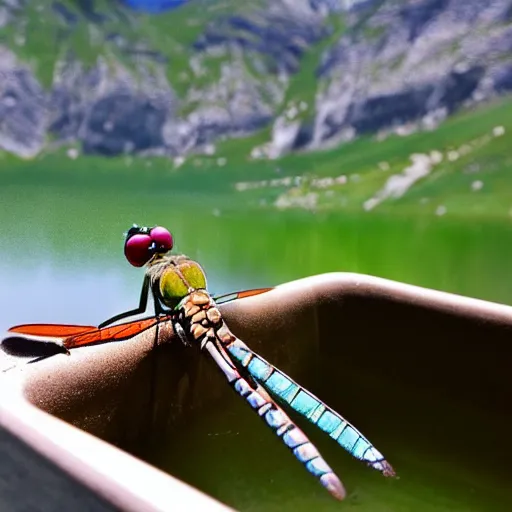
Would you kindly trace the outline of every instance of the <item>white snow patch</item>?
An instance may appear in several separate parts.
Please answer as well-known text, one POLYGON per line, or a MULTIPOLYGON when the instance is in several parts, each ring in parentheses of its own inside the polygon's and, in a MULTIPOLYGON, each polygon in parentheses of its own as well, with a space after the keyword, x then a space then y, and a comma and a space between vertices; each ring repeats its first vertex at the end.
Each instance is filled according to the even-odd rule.
POLYGON ((471 185, 471 189, 474 191, 478 191, 482 189, 484 184, 483 183, 481 180, 474 180, 471 185))
POLYGON ((315 208, 317 204, 318 197, 318 193, 309 193, 305 195, 295 196, 280 196, 274 204, 277 208, 282 209, 293 207, 299 207, 311 210, 315 208))
POLYGON ((446 214, 447 210, 447 208, 443 205, 439 205, 436 209, 435 214, 438 216, 442 216, 446 214))
POLYGON ((185 158, 183 156, 179 156, 175 158, 173 162, 174 164, 174 168, 176 169, 180 167, 185 162, 185 158))
POLYGON ((443 158, 443 154, 440 151, 434 150, 430 152, 429 156, 431 161, 433 165, 437 165, 442 162, 443 158))
POLYGON ((385 200, 389 198, 398 198, 404 195, 407 190, 415 183, 422 178, 427 176, 431 171, 437 158, 433 161, 429 155, 423 154, 412 154, 411 157, 412 164, 404 169, 401 174, 395 174, 388 178, 383 188, 378 191, 373 197, 364 202, 363 209, 367 211, 372 209, 385 200))
POLYGON ((448 160, 452 162, 457 160, 459 157, 460 156, 458 151, 454 150, 450 150, 452 151, 448 151, 447 156, 448 160))
POLYGON ((67 155, 70 159, 75 160, 79 155, 79 153, 77 149, 75 148, 71 148, 67 150, 67 155))

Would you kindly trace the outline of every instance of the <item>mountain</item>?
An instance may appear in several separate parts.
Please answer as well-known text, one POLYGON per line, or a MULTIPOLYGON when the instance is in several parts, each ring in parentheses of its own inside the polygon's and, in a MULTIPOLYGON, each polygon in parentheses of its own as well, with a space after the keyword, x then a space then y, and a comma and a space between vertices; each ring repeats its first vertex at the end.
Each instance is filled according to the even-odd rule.
POLYGON ((113 155, 135 153, 175 156, 198 151, 212 154, 218 141, 259 134, 250 150, 252 158, 273 158, 292 151, 310 151, 337 146, 362 135, 386 136, 390 132, 407 133, 420 129, 432 129, 460 109, 512 91, 512 0, 256 0, 247 4, 233 0, 191 0, 180 7, 155 15, 113 0, 64 0, 56 1, 0 0, 0 149, 27 158, 68 144, 87 154, 113 155))

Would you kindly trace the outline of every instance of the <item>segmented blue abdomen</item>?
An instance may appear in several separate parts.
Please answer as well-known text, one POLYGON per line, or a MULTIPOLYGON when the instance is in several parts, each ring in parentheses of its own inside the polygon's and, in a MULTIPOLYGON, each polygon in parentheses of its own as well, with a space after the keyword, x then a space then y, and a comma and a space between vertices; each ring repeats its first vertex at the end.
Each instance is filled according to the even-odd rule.
POLYGON ((304 465, 309 472, 319 479, 322 484, 332 495, 341 500, 345 497, 345 491, 341 482, 328 465, 315 447, 306 436, 265 392, 259 385, 257 389, 252 388, 246 380, 241 377, 232 383, 234 388, 251 406, 267 424, 293 453, 298 460, 304 465))
POLYGON ((209 353, 235 390, 239 395, 246 399, 251 407, 292 451, 295 456, 313 476, 317 477, 325 488, 337 499, 344 499, 345 493, 343 486, 338 478, 320 455, 318 451, 307 438, 273 400, 263 388, 256 384, 254 388, 241 376, 223 347, 206 335, 201 342, 202 349, 209 353))
POLYGON ((395 474, 392 467, 383 456, 368 440, 365 436, 339 414, 332 409, 281 371, 276 368, 250 349, 240 339, 236 339, 226 346, 230 354, 245 367, 256 380, 272 393, 288 404, 296 411, 305 417, 312 423, 316 425, 356 458, 365 462, 372 467, 380 471, 387 476, 391 476, 395 474))

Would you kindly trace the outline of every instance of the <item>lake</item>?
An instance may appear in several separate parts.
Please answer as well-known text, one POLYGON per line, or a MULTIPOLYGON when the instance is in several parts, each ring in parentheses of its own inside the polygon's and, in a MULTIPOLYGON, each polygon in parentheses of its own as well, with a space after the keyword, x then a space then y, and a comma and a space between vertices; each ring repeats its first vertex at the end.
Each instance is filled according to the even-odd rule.
MULTIPOLYGON (((315 213, 303 211, 239 211, 229 206, 229 196, 218 199, 201 195, 119 190, 57 186, 8 185, 0 189, 1 240, 0 257, 0 298, 2 331, 12 324, 31 322, 95 323, 136 305, 144 271, 132 267, 123 259, 123 234, 134 222, 143 225, 161 224, 173 231, 177 250, 199 260, 207 271, 211 290, 216 293, 277 284, 310 275, 334 271, 360 272, 512 305, 512 227, 509 220, 496 222, 435 217, 384 217, 368 213, 315 213)), ((189 424, 178 426, 179 442, 170 444, 168 470, 242 510, 279 510, 283 502, 295 510, 332 510, 341 508, 309 477, 302 478, 304 470, 278 446, 270 433, 233 397, 223 412, 191 419, 189 424), (207 474, 197 462, 186 457, 188 448, 201 449, 206 457, 223 459, 218 474, 207 474)), ((344 508, 366 511, 446 510, 455 511, 511 510, 512 501, 504 490, 505 474, 495 480, 465 469, 463 461, 447 461, 405 445, 395 450, 404 484, 389 483, 330 446, 330 440, 311 434, 334 467, 344 467, 349 473, 341 475, 352 495, 344 508)))
POLYGON ((443 217, 381 217, 375 214, 315 213, 300 211, 231 211, 224 197, 216 203, 201 196, 104 191, 98 188, 80 191, 75 188, 48 186, 4 186, 0 191, 1 238, 0 257, 0 303, 3 312, 0 329, 19 322, 48 321, 94 323, 132 306, 137 302, 143 271, 130 266, 123 257, 123 234, 134 222, 143 225, 161 224, 173 231, 177 250, 199 260, 206 269, 211 289, 217 293, 262 286, 270 286, 310 275, 334 271, 358 272, 512 305, 512 222, 507 220, 500 222, 455 220, 443 217))

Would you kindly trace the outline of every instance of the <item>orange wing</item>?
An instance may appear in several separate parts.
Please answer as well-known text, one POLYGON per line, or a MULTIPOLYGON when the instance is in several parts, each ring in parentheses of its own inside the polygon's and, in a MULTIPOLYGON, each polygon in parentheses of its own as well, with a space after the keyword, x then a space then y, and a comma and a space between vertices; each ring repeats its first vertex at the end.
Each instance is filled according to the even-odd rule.
MULTIPOLYGON (((68 349, 96 343, 114 341, 121 341, 134 336, 152 327, 158 323, 164 322, 169 320, 171 316, 159 317, 161 318, 151 317, 106 327, 101 329, 95 326, 59 324, 27 324, 11 327, 8 332, 22 335, 33 336, 43 338, 60 338, 63 346, 68 349)), ((41 341, 52 341, 47 339, 41 341)))
POLYGON ((101 329, 98 328, 69 337, 64 340, 64 346, 69 349, 90 344, 103 342, 116 341, 121 341, 132 337, 154 326, 159 323, 169 320, 170 316, 157 318, 152 317, 116 325, 112 326, 108 326, 101 329))
POLYGON ((235 292, 228 293, 220 296, 214 297, 215 302, 219 303, 229 302, 234 300, 241 299, 257 295, 271 291, 273 287, 267 288, 261 288, 246 290, 235 292))
POLYGON ((260 294, 265 293, 272 290, 274 288, 272 287, 268 287, 266 288, 262 288, 247 290, 236 292, 236 298, 238 299, 245 298, 256 295, 260 294))
POLYGON ((96 329, 96 327, 94 326, 60 324, 25 324, 23 325, 19 325, 9 328, 8 332, 30 335, 34 336, 66 338, 66 337, 73 336, 96 329))

